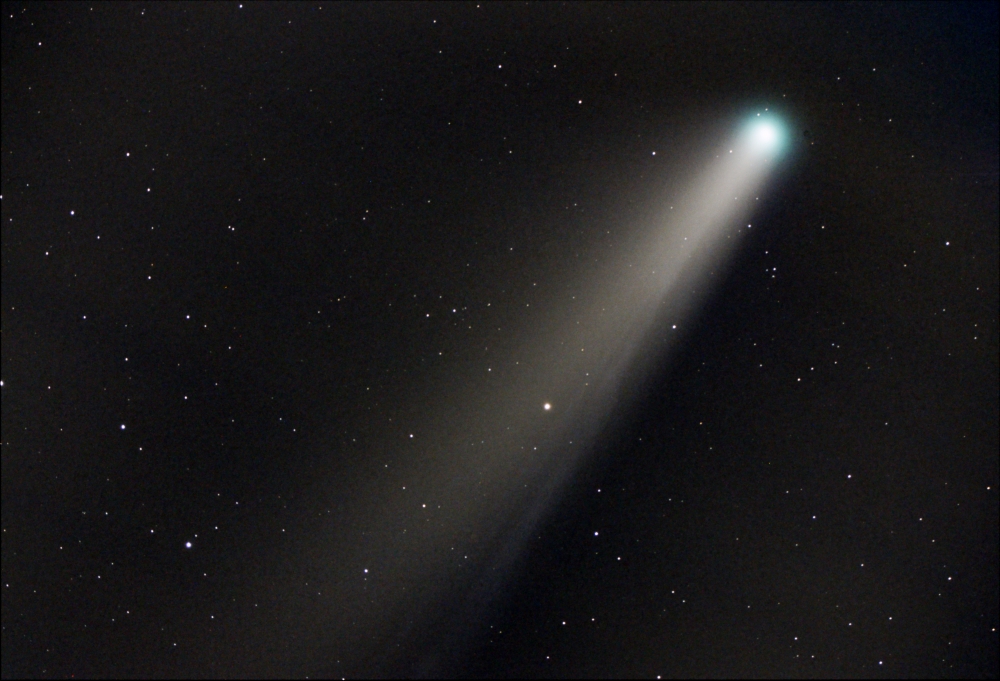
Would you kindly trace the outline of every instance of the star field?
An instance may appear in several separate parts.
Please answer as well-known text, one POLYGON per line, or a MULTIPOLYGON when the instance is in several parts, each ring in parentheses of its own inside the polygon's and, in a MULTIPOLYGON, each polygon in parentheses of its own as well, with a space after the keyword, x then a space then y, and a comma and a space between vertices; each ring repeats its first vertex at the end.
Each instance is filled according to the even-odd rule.
POLYGON ((0 396, 3 677, 453 677, 928 676, 995 679, 999 672, 1000 231, 997 13, 994 5, 368 4, 203 3, 3 4, 0 147, 0 396), (757 159, 749 162, 735 127, 748 125, 757 159), (753 167, 752 183, 725 171, 753 167))

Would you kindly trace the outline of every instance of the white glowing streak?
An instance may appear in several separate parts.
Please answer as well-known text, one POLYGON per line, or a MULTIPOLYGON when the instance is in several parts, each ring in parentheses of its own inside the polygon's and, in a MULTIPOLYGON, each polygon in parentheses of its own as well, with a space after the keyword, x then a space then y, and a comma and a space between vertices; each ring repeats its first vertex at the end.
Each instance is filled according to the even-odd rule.
MULTIPOLYGON (((612 409, 629 398, 629 386, 622 384, 649 357, 659 354, 705 292, 711 273, 719 270, 738 241, 758 190, 771 166, 769 158, 779 134, 771 124, 757 124, 737 136, 682 193, 663 206, 663 218, 644 239, 591 275, 577 298, 590 303, 572 308, 564 298, 551 301, 552 314, 521 334, 531 340, 505 358, 493 357, 491 376, 505 376, 496 388, 476 383, 480 374, 451 371, 442 384, 429 388, 425 394, 443 397, 418 411, 422 448, 396 464, 393 478, 406 487, 377 483, 351 485, 355 498, 336 500, 348 509, 349 527, 334 526, 302 559, 312 582, 355 619, 351 630, 389 635, 394 626, 408 628, 420 612, 432 612, 440 595, 486 584, 516 558, 586 451, 586 446, 612 409), (380 603, 375 607, 366 591, 359 591, 353 579, 363 565, 379 565, 379 574, 393 577, 379 582, 380 603), (416 496, 442 510, 425 518, 416 496)), ((329 627, 338 625, 340 614, 329 611, 329 627)), ((387 441, 380 449, 395 451, 402 445, 387 441)))

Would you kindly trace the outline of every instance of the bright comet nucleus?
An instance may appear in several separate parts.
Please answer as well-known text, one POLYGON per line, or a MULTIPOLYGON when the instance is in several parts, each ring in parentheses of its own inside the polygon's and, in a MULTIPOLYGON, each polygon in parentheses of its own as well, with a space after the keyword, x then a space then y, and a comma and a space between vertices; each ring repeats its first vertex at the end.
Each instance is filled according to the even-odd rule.
POLYGON ((755 117, 746 130, 751 147, 756 151, 766 153, 777 151, 781 146, 783 135, 782 128, 779 123, 770 118, 755 117))
POLYGON ((777 141, 778 133, 774 126, 768 123, 764 123, 759 126, 755 132, 755 138, 758 143, 759 144, 766 147, 772 147, 777 141))

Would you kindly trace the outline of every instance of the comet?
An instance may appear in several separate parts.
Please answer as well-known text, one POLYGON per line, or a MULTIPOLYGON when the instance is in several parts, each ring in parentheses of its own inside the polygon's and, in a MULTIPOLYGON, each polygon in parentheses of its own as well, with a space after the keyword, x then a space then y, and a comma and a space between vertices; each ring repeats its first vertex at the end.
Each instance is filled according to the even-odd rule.
MULTIPOLYGON (((424 650, 421 660, 393 660, 395 644, 376 655, 389 671, 403 667, 428 676, 448 668, 447 656, 484 623, 483 614, 516 572, 526 550, 584 462, 594 455, 595 442, 614 414, 636 399, 641 385, 672 351, 697 316, 701 302, 746 234, 757 200, 788 146, 784 123, 768 111, 728 125, 728 134, 709 141, 690 158, 677 160, 676 174, 687 181, 665 189, 660 204, 646 223, 613 227, 630 235, 597 266, 552 275, 548 297, 531 303, 545 314, 526 311, 509 347, 491 352, 491 369, 487 383, 473 367, 453 366, 427 382, 409 413, 407 431, 421 435, 394 440, 386 433, 375 449, 399 453, 390 478, 359 482, 351 498, 316 501, 345 510, 342 517, 354 519, 318 533, 308 553, 292 558, 310 578, 310 585, 343 605, 335 612, 313 614, 317 631, 336 630, 340 612, 349 612, 358 641, 410 639, 407 650, 424 650), (354 578, 370 565, 378 568, 364 584, 354 578)), ((365 647, 338 655, 365 654, 365 647)))

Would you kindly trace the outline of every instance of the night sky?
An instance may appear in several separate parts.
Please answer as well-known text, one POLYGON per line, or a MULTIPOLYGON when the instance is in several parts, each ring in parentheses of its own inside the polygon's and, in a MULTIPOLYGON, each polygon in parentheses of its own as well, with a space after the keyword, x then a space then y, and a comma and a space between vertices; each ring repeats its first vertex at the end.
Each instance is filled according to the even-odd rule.
POLYGON ((1000 617, 1000 352, 998 38, 997 4, 429 4, 86 3, 2 4, 2 447, 2 677, 569 677, 997 677, 1000 617), (726 150, 759 113, 781 134, 752 192, 721 201, 726 150))

